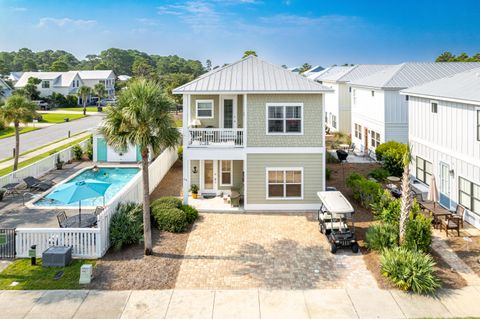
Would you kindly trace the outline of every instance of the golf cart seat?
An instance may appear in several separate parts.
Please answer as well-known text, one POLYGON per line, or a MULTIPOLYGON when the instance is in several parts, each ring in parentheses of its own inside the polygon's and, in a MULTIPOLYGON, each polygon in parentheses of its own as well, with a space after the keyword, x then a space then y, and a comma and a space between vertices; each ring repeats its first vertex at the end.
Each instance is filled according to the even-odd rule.
POLYGON ((327 222, 326 225, 325 224, 327 230, 334 230, 338 231, 343 230, 343 231, 348 230, 348 225, 344 222, 327 222))

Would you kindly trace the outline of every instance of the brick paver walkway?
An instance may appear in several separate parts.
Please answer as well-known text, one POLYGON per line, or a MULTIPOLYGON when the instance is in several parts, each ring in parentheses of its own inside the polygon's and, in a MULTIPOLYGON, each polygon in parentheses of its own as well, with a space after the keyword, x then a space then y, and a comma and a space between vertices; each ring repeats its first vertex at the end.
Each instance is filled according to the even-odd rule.
POLYGON ((259 287, 263 288, 290 289, 363 287, 377 287, 375 280, 366 268, 361 254, 354 254, 348 250, 341 250, 335 255, 330 254, 328 244, 325 238, 318 230, 318 223, 313 219, 312 214, 218 214, 208 213, 202 215, 190 235, 175 288, 231 289, 259 287))

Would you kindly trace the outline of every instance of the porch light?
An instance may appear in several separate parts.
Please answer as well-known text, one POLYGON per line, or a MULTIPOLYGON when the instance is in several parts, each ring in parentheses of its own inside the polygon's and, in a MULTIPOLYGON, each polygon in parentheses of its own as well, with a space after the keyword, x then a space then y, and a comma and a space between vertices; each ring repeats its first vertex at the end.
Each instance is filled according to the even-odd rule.
POLYGON ((455 173, 453 168, 449 170, 450 175, 453 177, 455 173))
POLYGON ((190 122, 190 126, 195 127, 200 126, 202 124, 200 120, 198 119, 194 119, 190 122))
POLYGON ((196 174, 197 172, 197 167, 195 166, 193 166, 192 173, 196 174))

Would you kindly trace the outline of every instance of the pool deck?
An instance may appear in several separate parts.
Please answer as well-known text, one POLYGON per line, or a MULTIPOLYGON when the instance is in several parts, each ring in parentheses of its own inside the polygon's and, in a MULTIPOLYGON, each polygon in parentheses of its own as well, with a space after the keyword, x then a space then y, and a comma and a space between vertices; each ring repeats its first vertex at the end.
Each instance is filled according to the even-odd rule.
MULTIPOLYGON (((29 208, 24 206, 23 202, 27 203, 32 200, 35 196, 39 196, 44 192, 25 190, 23 189, 19 191, 20 195, 9 195, 0 202, 0 228, 18 228, 22 227, 45 228, 58 228, 58 224, 56 216, 58 210, 41 209, 29 208)), ((57 184, 83 169, 95 165, 93 161, 84 161, 82 162, 75 162, 71 164, 66 164, 62 170, 52 170, 39 179, 43 180, 51 180, 57 184)), ((65 209, 67 216, 78 214, 78 209, 65 209)), ((114 163, 102 163, 101 166, 123 166, 122 164, 114 163)), ((87 213, 93 211, 88 209, 82 209, 82 213, 87 213)))

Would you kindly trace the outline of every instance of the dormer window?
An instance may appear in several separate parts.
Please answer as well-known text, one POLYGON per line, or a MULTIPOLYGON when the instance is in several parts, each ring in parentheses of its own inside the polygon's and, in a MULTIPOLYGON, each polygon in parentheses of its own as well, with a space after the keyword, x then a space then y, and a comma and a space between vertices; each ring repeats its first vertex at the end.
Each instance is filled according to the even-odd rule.
POLYGON ((438 103, 436 102, 431 102, 431 112, 434 113, 438 113, 438 103))
POLYGON ((42 81, 42 85, 41 87, 45 89, 50 88, 50 81, 42 81))

